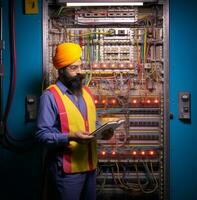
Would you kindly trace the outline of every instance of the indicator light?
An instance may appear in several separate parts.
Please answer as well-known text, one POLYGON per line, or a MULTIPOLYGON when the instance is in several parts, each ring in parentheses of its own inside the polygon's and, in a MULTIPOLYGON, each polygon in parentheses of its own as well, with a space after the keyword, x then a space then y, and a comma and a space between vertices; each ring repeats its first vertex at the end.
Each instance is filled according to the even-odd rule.
POLYGON ((149 104, 152 102, 148 99, 147 102, 149 104))
POLYGON ((137 153, 138 152, 134 151, 133 150, 132 155, 137 155, 137 153))
POLYGON ((154 103, 158 104, 156 103, 159 103, 159 101, 160 100, 156 99, 155 98, 154 103))
POLYGON ((116 99, 112 99, 111 103, 112 101, 112 104, 116 104, 116 99))
POLYGON ((154 151, 150 151, 149 153, 150 155, 154 155, 154 151))
POLYGON ((104 100, 103 98, 102 103, 105 104, 106 102, 105 98, 104 100))
POLYGON ((135 105, 137 102, 137 100, 135 99, 132 101, 135 105))

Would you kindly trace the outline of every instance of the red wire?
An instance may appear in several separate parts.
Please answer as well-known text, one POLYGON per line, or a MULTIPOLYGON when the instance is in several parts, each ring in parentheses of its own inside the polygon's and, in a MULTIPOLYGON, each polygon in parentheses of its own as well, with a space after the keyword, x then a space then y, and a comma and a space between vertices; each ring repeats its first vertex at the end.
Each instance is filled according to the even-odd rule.
POLYGON ((17 66, 16 51, 16 43, 15 24, 15 2, 14 0, 10 0, 10 12, 11 10, 10 16, 11 22, 10 20, 11 30, 11 60, 12 60, 11 64, 11 68, 10 85, 8 98, 7 102, 6 107, 4 118, 5 128, 6 131, 5 138, 6 143, 5 146, 10 148, 16 151, 22 152, 26 152, 30 150, 31 150, 34 145, 34 144, 28 145, 28 148, 23 146, 22 149, 20 145, 16 146, 16 144, 17 142, 23 144, 28 141, 29 142, 33 140, 29 138, 29 137, 21 139, 18 139, 9 134, 8 125, 8 117, 12 103, 15 92, 16 84, 16 70, 17 66))
POLYGON ((11 84, 8 98, 6 107, 4 120, 7 133, 8 131, 8 117, 11 107, 13 100, 14 95, 16 86, 16 44, 15 27, 15 12, 14 1, 10 1, 11 13, 11 22, 10 20, 11 28, 11 44, 12 52, 11 54, 12 58, 11 58, 13 62, 11 62, 11 77, 10 84, 11 84), (13 68, 12 70, 12 66, 13 64, 13 68))

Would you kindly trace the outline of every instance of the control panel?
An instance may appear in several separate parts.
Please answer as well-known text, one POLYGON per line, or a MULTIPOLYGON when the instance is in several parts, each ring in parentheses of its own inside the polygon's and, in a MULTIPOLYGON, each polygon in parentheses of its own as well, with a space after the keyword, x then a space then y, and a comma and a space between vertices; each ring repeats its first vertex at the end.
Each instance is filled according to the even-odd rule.
MULTIPOLYGON (((164 154, 165 150, 164 113, 164 84, 165 76, 164 53, 164 35, 163 12, 163 4, 148 3, 143 6, 127 6, 81 7, 71 8, 61 5, 49 4, 48 8, 46 40, 46 86, 56 81, 57 76, 57 72, 53 66, 52 61, 56 46, 60 43, 65 42, 74 42, 79 44, 83 51, 81 60, 85 79, 84 83, 88 86, 93 93, 99 119, 101 124, 111 121, 123 119, 126 122, 115 130, 114 136, 109 140, 98 140, 98 151, 99 161, 97 173, 97 199, 131 199, 131 195, 136 200, 144 199, 159 200, 164 200, 164 169, 165 165, 164 154)), ((185 113, 188 105, 184 104, 184 111, 185 113)), ((186 103, 184 95, 182 103, 186 103)))

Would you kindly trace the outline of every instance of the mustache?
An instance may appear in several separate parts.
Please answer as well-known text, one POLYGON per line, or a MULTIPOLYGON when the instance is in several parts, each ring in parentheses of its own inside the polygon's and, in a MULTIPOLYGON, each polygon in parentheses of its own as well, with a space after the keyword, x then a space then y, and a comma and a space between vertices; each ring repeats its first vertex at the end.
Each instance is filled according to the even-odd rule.
POLYGON ((68 76, 66 82, 69 82, 67 83, 72 82, 78 81, 76 82, 78 82, 82 81, 85 77, 85 75, 81 74, 77 74, 77 75, 73 77, 69 77, 68 79, 68 76))
POLYGON ((82 91, 83 79, 86 77, 82 74, 77 74, 76 76, 72 77, 68 77, 64 79, 64 83, 67 87, 67 88, 73 92, 80 92, 82 91))

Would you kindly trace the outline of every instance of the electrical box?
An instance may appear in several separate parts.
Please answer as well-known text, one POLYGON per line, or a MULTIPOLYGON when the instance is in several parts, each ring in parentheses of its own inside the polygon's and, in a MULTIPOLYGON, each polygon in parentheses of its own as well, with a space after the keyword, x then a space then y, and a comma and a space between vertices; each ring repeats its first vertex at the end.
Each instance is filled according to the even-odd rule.
POLYGON ((168 99, 166 92, 168 88, 166 85, 168 64, 165 44, 167 44, 166 16, 164 7, 165 1, 149 1, 142 6, 120 6, 66 7, 67 0, 57 0, 61 4, 51 3, 45 7, 43 22, 44 26, 43 31, 43 52, 45 79, 46 87, 56 81, 58 74, 53 65, 52 59, 57 45, 64 42, 69 42, 78 43, 82 49, 82 72, 85 76, 85 83, 93 93, 99 119, 102 124, 110 121, 125 120, 125 123, 116 129, 113 137, 109 140, 103 141, 98 139, 98 160, 97 193, 97 199, 108 199, 163 200, 169 199, 167 196, 167 176, 166 162, 168 148, 167 143, 168 134, 166 126, 169 115, 166 103, 168 99))
POLYGON ((38 0, 25 0, 25 14, 38 14, 38 0))
POLYGON ((179 95, 179 119, 182 120, 190 120, 191 118, 191 94, 188 92, 180 92, 179 95))

